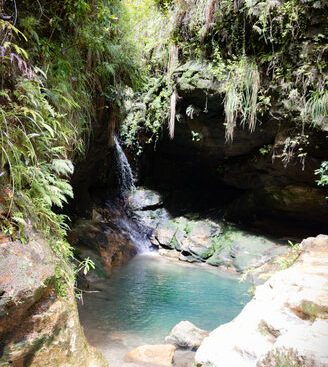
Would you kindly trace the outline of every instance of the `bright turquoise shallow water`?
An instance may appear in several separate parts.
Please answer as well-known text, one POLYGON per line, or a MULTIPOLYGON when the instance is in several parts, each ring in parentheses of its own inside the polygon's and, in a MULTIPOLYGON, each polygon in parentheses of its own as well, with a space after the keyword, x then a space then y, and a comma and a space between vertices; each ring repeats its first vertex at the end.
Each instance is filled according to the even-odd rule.
POLYGON ((95 284, 101 291, 84 295, 84 304, 80 309, 81 320, 87 336, 91 343, 103 350, 104 353, 113 356, 117 352, 117 359, 128 350, 140 345, 149 343, 153 344, 164 342, 164 338, 173 326, 182 320, 187 320, 204 329, 211 330, 231 320, 238 314, 249 299, 247 292, 249 284, 241 283, 235 278, 219 275, 217 269, 190 265, 184 265, 163 259, 158 256, 144 256, 136 257, 126 265, 114 272, 110 279, 95 284))

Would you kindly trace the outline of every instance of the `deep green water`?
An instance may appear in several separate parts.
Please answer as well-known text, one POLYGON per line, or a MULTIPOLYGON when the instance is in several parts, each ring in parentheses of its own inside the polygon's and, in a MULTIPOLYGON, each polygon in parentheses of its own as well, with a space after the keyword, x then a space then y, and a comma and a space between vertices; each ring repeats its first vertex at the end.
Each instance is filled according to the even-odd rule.
POLYGON ((143 255, 135 258, 126 265, 116 271, 109 280, 100 282, 94 286, 102 291, 84 294, 84 304, 80 309, 81 319, 87 336, 90 342, 102 350, 108 357, 113 366, 120 366, 119 359, 128 351, 139 345, 150 343, 152 344, 164 342, 164 338, 173 326, 182 320, 187 320, 204 329, 211 330, 222 324, 230 321, 238 314, 249 299, 247 292, 249 284, 241 283, 235 278, 219 275, 217 269, 190 265, 185 265, 164 259, 158 256, 151 256, 143 255))

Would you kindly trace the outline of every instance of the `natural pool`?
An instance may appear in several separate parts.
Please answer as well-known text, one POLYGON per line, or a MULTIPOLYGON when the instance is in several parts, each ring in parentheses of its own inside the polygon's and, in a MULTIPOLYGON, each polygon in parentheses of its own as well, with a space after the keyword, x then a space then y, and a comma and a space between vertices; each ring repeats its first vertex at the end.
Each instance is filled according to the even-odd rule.
POLYGON ((163 343, 165 337, 173 326, 182 320, 188 320, 203 329, 212 330, 218 326, 231 320, 238 314, 249 299, 247 292, 250 284, 240 283, 238 279, 220 274, 217 269, 206 266, 198 266, 178 263, 155 255, 142 255, 136 257, 127 264, 114 272, 110 279, 97 282, 93 285, 99 292, 84 294, 80 314, 85 333, 91 344, 99 348, 109 360, 111 367, 124 367, 123 358, 126 353, 139 345, 163 343))

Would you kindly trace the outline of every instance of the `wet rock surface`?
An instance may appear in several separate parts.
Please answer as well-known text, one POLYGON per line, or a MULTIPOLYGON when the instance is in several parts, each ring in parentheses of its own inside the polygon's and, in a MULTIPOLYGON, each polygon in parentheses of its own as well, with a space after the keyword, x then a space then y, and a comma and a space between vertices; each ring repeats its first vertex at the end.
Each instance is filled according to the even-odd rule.
POLYGON ((323 235, 317 237, 304 240, 301 245, 301 255, 291 267, 275 274, 263 285, 256 289, 255 297, 233 321, 214 330, 203 342, 197 352, 195 358, 197 366, 216 367, 226 366, 255 367, 290 365, 318 367, 328 366, 328 354, 327 350, 328 338, 328 236, 323 235))
POLYGON ((116 228, 105 223, 89 220, 81 220, 76 224, 71 232, 69 237, 71 244, 80 249, 80 253, 84 258, 87 253, 99 264, 99 260, 96 260, 97 256, 100 256, 102 264, 100 268, 104 267, 107 272, 110 273, 114 267, 124 264, 136 254, 137 250, 130 238, 121 231, 116 228), (86 251, 87 248, 91 251, 86 251))
MULTIPOLYGON (((75 222, 72 229, 69 234, 69 242, 78 249, 79 254, 83 258, 89 257, 98 264, 98 269, 108 274, 116 267, 122 265, 128 261, 138 253, 147 251, 151 248, 151 243, 149 239, 152 233, 151 220, 147 220, 149 216, 143 218, 138 215, 139 211, 142 207, 145 197, 144 190, 136 191, 136 197, 131 200, 131 207, 128 200, 122 200, 118 197, 108 199, 104 205, 94 208, 89 218, 85 219, 81 219, 75 222)), ((94 271, 91 275, 97 275, 94 271)))
POLYGON ((105 367, 107 364, 100 353, 88 345, 80 325, 73 291, 68 287, 66 296, 59 297, 55 292, 56 266, 56 260, 47 242, 35 235, 31 235, 28 244, 23 244, 18 241, 12 242, 4 242, 0 244, 0 281, 1 287, 0 310, 0 365, 4 367, 16 366, 53 367, 65 366, 70 367, 105 367))

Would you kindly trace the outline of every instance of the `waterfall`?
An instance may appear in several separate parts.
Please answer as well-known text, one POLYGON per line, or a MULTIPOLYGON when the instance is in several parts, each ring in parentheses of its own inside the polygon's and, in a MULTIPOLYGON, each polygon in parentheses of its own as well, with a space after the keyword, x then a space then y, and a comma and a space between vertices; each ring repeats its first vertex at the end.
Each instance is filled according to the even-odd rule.
POLYGON ((107 207, 115 211, 115 206, 117 205, 121 208, 116 212, 120 212, 120 215, 113 215, 112 220, 116 217, 115 222, 116 225, 122 233, 126 235, 135 246, 139 254, 140 253, 146 253, 150 251, 151 244, 149 239, 150 235, 150 229, 144 225, 139 220, 133 213, 129 205, 129 196, 131 192, 135 187, 133 173, 127 158, 121 146, 117 137, 114 137, 115 147, 115 155, 119 197, 124 200, 124 205, 120 204, 116 204, 112 201, 107 201, 107 207))
POLYGON ((118 181, 119 193, 124 199, 129 193, 134 186, 134 179, 131 167, 125 154, 121 146, 117 137, 114 137, 115 145, 116 164, 118 181))

